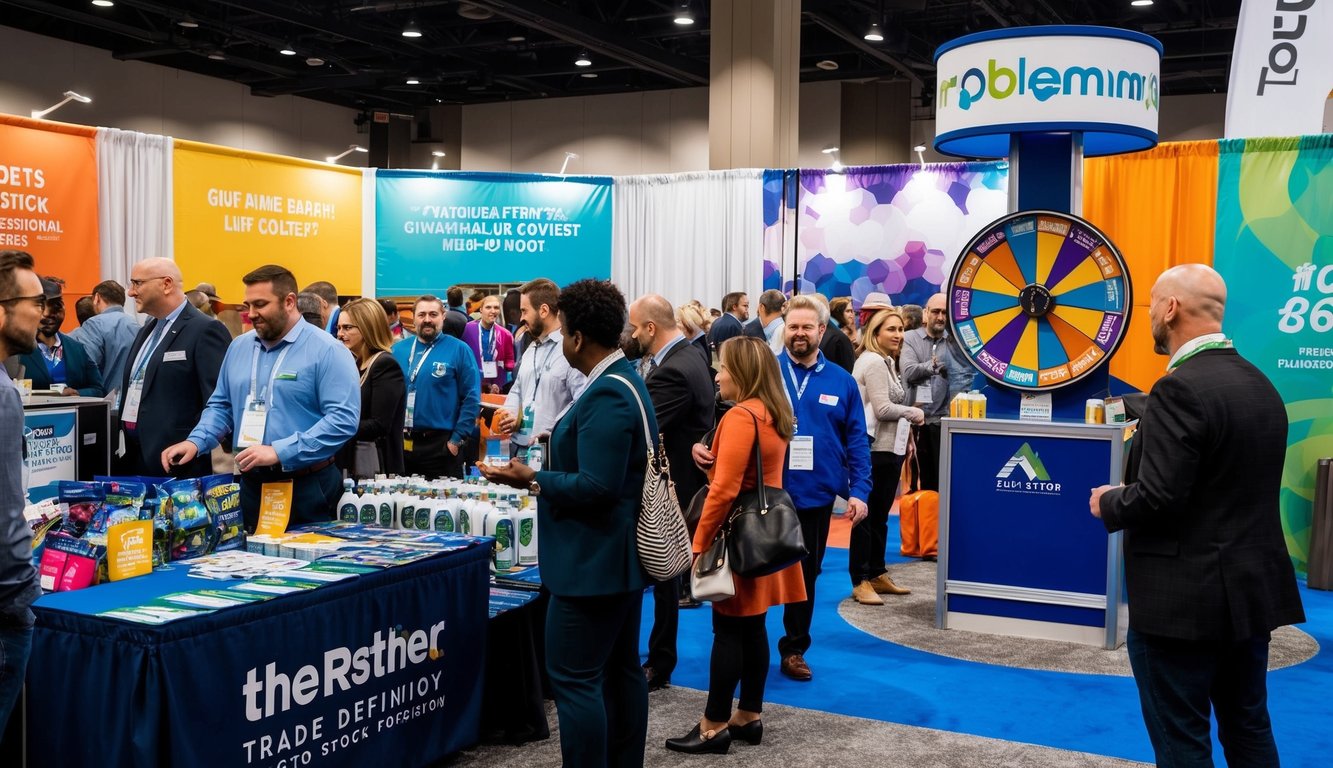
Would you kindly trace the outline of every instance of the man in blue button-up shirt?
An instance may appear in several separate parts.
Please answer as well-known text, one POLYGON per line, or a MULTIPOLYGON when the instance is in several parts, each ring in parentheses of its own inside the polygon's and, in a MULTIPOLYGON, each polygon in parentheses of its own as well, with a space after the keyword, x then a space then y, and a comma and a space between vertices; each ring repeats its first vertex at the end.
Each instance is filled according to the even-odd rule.
POLYGON ((296 307, 297 284, 290 270, 270 264, 245 275, 245 302, 255 329, 232 342, 223 361, 218 384, 190 437, 162 452, 163 468, 192 460, 199 452, 212 450, 228 432, 234 435, 237 468, 241 475, 241 503, 248 529, 256 525, 263 483, 293 481, 291 521, 306 522, 333 519, 342 489, 340 470, 334 465, 334 455, 358 430, 361 403, 358 374, 350 353, 335 338, 304 322, 296 307))
POLYGON ((433 478, 442 476, 463 477, 465 467, 475 460, 475 444, 471 438, 477 431, 476 423, 480 407, 480 373, 472 352, 461 340, 443 332, 446 311, 441 301, 433 295, 422 295, 414 304, 417 338, 402 340, 393 346, 393 355, 403 368, 407 384, 407 412, 404 424, 404 459, 407 473, 433 478))
POLYGON ((123 286, 113 280, 107 280, 95 286, 92 293, 93 306, 96 314, 70 335, 84 346, 89 358, 102 374, 103 389, 107 392, 118 390, 121 385, 126 361, 139 329, 139 324, 135 318, 124 311, 126 292, 123 286))

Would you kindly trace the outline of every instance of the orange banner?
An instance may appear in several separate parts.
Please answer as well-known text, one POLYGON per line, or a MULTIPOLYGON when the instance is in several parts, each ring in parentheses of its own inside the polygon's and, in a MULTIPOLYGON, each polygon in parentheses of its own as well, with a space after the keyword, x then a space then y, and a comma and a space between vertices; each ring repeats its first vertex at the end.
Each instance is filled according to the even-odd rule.
POLYGON ((98 201, 95 129, 4 115, 0 117, 0 249, 26 251, 34 255, 37 273, 63 278, 67 295, 87 295, 100 280, 98 228, 98 201))

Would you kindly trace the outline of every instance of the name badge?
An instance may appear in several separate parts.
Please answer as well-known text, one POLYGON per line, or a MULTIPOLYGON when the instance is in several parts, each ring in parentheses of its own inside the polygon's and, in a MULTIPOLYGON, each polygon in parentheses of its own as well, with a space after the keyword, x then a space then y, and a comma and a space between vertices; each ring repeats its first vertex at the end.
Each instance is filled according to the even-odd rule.
POLYGON ((821 394, 819 397, 819 402, 824 405, 831 406, 836 406, 839 400, 838 396, 829 394, 821 394))
POLYGON ((263 444, 266 425, 267 411, 265 403, 251 396, 247 396, 240 429, 236 442, 237 446, 244 448, 263 444))
POLYGON ((931 403, 933 394, 931 384, 931 380, 928 379, 926 383, 916 386, 915 391, 915 405, 927 405, 931 403))
MULTIPOLYGON (((404 425, 404 429, 412 429, 414 422, 414 413, 416 397, 416 392, 414 389, 408 391, 407 395, 404 425)), ((409 446, 406 450, 412 450, 409 446)))
POLYGON ((164 353, 163 358, 163 362, 186 361, 187 357, 186 351, 182 350, 170 351, 164 353))
POLYGON ((137 423, 143 388, 143 380, 132 380, 123 402, 121 410, 121 417, 122 421, 132 423, 137 423))
POLYGON ((493 379, 498 377, 498 366, 496 361, 483 361, 482 366, 483 378, 488 379, 493 379))
POLYGON ((812 436, 794 436, 791 441, 789 449, 789 469, 794 470, 809 471, 814 469, 814 448, 812 436))

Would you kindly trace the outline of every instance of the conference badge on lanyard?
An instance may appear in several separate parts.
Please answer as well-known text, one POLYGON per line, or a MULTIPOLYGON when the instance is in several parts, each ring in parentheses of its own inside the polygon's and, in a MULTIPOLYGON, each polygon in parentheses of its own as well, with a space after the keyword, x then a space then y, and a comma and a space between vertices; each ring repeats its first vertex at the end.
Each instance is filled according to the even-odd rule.
POLYGON ((266 426, 267 412, 266 404, 253 395, 247 395, 239 434, 237 438, 236 445, 242 448, 263 445, 266 426))

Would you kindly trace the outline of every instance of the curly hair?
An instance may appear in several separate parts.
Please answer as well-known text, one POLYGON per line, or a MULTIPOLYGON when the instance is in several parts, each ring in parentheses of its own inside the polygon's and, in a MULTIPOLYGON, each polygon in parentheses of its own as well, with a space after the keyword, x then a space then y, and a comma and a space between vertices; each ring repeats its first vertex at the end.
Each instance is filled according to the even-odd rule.
POLYGON ((607 349, 618 348, 621 333, 627 321, 626 301, 617 287, 609 281, 586 279, 575 282, 561 290, 559 297, 559 309, 563 316, 562 323, 564 335, 571 336, 575 333, 582 333, 585 338, 607 349))

